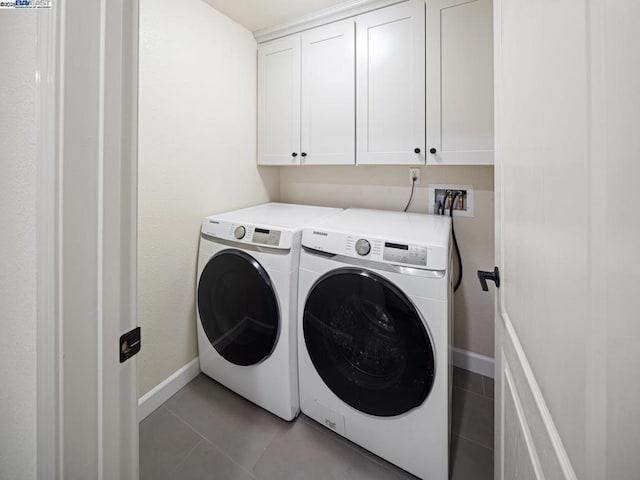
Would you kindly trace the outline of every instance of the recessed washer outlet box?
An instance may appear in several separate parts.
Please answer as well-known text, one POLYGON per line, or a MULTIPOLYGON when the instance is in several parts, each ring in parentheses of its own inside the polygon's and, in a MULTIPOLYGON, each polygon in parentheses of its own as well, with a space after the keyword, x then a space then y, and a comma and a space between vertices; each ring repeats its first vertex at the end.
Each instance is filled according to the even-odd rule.
MULTIPOLYGON (((458 208, 460 202, 456 201, 453 212, 453 216, 474 217, 474 191, 472 185, 460 185, 438 184, 428 184, 428 212, 435 215, 437 212, 436 205, 438 201, 442 201, 444 194, 448 191, 454 192, 459 191, 463 192, 462 198, 463 196, 462 208, 458 208)), ((446 214, 449 215, 449 208, 446 208, 446 214)))

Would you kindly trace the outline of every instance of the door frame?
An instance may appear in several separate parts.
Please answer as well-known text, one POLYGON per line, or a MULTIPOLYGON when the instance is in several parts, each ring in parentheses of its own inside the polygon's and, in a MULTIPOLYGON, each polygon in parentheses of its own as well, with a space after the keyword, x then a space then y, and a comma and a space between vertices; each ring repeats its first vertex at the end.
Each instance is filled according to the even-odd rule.
POLYGON ((102 0, 88 3, 77 0, 58 0, 50 8, 37 10, 36 88, 37 170, 36 218, 37 310, 37 479, 62 479, 72 477, 138 479, 138 440, 136 376, 136 358, 119 364, 118 337, 137 324, 137 123, 138 0, 102 0), (74 375, 78 369, 92 372, 88 375, 74 375), (82 261, 82 253, 89 256, 90 261, 82 261), (72 447, 82 445, 81 453, 72 447))
POLYGON ((56 107, 57 99, 56 58, 58 54, 57 36, 60 22, 58 5, 54 3, 50 10, 38 10, 37 15, 36 87, 37 91, 37 131, 36 248, 37 256, 36 260, 37 324, 36 328, 37 396, 37 479, 62 479, 60 467, 61 448, 59 438, 61 430, 60 399, 60 321, 58 309, 58 267, 57 244, 58 220, 57 216, 58 200, 58 153, 56 149, 56 107))

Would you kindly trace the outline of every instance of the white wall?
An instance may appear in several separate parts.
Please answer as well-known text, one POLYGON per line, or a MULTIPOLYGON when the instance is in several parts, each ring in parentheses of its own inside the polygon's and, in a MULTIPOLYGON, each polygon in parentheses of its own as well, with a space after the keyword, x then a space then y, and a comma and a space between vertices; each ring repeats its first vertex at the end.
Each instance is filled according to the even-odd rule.
MULTIPOLYGON (((494 356, 494 295, 481 292, 476 275, 477 269, 492 270, 494 263, 494 228, 493 167, 446 167, 437 166, 421 168, 421 184, 416 187, 415 196, 409 211, 427 213, 427 184, 461 184, 474 186, 475 214, 474 218, 456 217, 454 223, 463 259, 464 274, 461 286, 455 296, 455 347, 490 357, 494 356)), ((403 210, 410 195, 409 167, 358 166, 350 167, 304 166, 300 167, 281 167, 280 172, 280 200, 285 202, 304 203, 343 207, 359 207, 392 210, 403 210)))
POLYGON ((256 44, 251 33, 200 0, 142 0, 140 10, 139 196, 139 315, 143 333, 142 351, 139 356, 138 389, 140 396, 197 356, 195 295, 197 252, 201 219, 206 215, 260 203, 278 197, 278 170, 256 167, 256 93, 257 89, 256 44))
POLYGON ((0 327, 2 332, 0 341, 0 478, 16 480, 36 478, 36 238, 35 234, 36 194, 36 19, 34 11, 22 11, 4 10, 0 15, 0 143, 0 224, 2 228, 0 239, 0 327))

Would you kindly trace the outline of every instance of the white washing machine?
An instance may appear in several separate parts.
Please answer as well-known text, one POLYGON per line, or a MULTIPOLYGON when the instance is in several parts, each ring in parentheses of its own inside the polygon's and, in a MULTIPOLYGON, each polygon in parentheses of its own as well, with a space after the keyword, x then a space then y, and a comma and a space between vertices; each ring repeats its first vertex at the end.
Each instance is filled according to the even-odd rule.
POLYGON ((293 420, 299 413, 297 369, 297 279, 300 250, 301 229, 307 222, 338 213, 341 209, 274 203, 270 203, 205 218, 202 225, 198 264, 197 307, 197 331, 200 367, 205 374, 258 405, 286 420, 293 420))
POLYGON ((450 246, 451 224, 449 217, 373 210, 349 209, 341 213, 313 224, 303 231, 299 279, 298 345, 299 353, 300 406, 303 413, 368 450, 423 479, 444 480, 448 479, 451 384, 452 294, 450 274, 450 246))

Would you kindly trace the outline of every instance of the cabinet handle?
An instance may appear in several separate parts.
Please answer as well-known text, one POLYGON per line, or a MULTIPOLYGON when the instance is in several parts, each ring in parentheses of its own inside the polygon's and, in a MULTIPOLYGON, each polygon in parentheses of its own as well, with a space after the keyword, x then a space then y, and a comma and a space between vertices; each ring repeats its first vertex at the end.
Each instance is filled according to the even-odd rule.
POLYGON ((307 153, 306 152, 302 152, 301 155, 302 157, 306 157, 307 155, 307 153))
POLYGON ((437 151, 435 147, 434 149, 433 147, 428 151, 432 154, 436 154, 437 151))
POLYGON ((299 155, 295 152, 294 152, 290 155, 295 158, 296 157, 299 155))
POLYGON ((419 154, 420 154, 421 150, 420 148, 415 148, 414 151, 414 153, 419 154))

